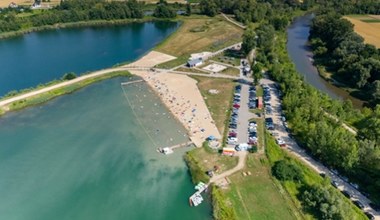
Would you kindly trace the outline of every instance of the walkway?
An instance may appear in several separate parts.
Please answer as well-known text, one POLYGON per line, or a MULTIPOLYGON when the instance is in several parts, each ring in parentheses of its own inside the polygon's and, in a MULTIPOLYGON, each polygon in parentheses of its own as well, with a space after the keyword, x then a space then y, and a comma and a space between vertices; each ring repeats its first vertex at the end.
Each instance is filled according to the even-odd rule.
POLYGON ((103 75, 113 72, 118 71, 122 71, 126 69, 119 67, 114 68, 106 69, 94 72, 93 73, 78 77, 74 79, 60 83, 40 89, 23 94, 0 101, 0 108, 12 103, 15 102, 34 96, 51 91, 57 89, 73 84, 77 83, 84 80, 97 77, 103 75))
POLYGON ((245 28, 247 27, 241 24, 236 21, 233 20, 227 16, 223 13, 220 14, 228 21, 239 27, 243 29, 247 29, 245 28))
POLYGON ((248 152, 246 151, 239 151, 241 152, 237 152, 237 157, 238 155, 239 159, 237 166, 220 174, 216 175, 215 175, 210 179, 209 184, 212 183, 214 183, 227 177, 241 170, 245 167, 246 158, 248 154, 248 152))

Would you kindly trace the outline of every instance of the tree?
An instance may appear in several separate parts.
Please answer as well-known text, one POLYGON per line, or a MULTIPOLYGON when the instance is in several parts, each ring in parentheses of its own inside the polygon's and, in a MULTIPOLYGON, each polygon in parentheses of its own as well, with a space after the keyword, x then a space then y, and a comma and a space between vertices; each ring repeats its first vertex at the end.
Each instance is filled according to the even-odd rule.
POLYGON ((276 161, 272 168, 272 174, 278 179, 282 181, 299 181, 303 179, 303 175, 302 170, 298 165, 292 163, 288 160, 279 160, 281 161, 276 161))
POLYGON ((165 0, 160 0, 160 1, 157 5, 154 11, 153 15, 154 17, 163 18, 172 18, 176 17, 176 12, 169 6, 165 0))
POLYGON ((186 15, 189 16, 192 14, 191 4, 188 2, 186 5, 186 15))
POLYGON ((207 15, 211 17, 213 17, 218 13, 218 9, 217 5, 214 0, 203 0, 198 4, 200 5, 200 9, 201 13, 207 15))
POLYGON ((251 67, 254 81, 255 86, 256 85, 258 85, 260 80, 261 79, 263 78, 262 65, 261 63, 257 62, 255 63, 253 63, 252 67, 251 67))
POLYGON ((253 49, 257 46, 256 45, 257 36, 252 26, 249 26, 245 31, 243 35, 242 50, 242 52, 246 55, 248 55, 251 51, 253 49))
POLYGON ((61 78, 64 80, 71 80, 76 78, 77 77, 75 73, 71 72, 69 73, 63 74, 65 75, 61 78))
POLYGON ((372 97, 372 101, 375 103, 380 103, 380 81, 378 80, 377 80, 373 82, 371 86, 371 92, 370 92, 372 97))

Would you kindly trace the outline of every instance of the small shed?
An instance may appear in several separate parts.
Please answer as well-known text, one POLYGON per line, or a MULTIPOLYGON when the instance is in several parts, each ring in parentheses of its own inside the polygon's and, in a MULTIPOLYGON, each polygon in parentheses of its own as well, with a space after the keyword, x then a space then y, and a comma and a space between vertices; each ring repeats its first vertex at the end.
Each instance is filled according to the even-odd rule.
POLYGON ((262 109, 263 107, 263 101, 262 97, 258 97, 257 102, 257 107, 258 109, 262 109))
POLYGON ((223 149, 222 154, 224 155, 233 156, 236 152, 236 150, 234 148, 230 147, 226 147, 224 148, 223 149))
POLYGON ((187 66, 191 68, 194 67, 198 66, 203 64, 203 62, 202 58, 198 58, 194 59, 189 59, 187 63, 187 66))

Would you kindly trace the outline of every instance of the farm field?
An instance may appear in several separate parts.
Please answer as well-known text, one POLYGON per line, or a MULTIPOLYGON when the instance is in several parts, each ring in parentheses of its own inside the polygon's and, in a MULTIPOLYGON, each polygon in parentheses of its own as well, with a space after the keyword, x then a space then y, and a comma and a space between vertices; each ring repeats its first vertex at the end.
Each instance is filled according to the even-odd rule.
POLYGON ((377 47, 378 48, 380 48, 380 16, 372 15, 352 15, 344 17, 348 20, 353 24, 354 24, 354 29, 358 34, 364 38, 366 43, 371 44, 377 47))

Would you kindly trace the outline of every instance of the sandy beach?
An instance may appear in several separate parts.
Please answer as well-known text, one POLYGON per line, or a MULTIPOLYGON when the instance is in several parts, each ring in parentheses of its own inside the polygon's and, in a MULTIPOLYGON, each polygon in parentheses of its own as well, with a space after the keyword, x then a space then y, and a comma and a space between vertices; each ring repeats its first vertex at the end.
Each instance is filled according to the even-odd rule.
MULTIPOLYGON (((197 81, 185 75, 141 70, 130 70, 130 72, 143 78, 157 93, 165 104, 176 118, 181 122, 188 131, 190 137, 194 144, 199 147, 209 135, 213 135, 218 139, 222 138, 214 122, 203 98, 197 86, 197 81)), ((152 67, 160 63, 176 58, 165 54, 153 51, 148 54, 137 61, 126 66, 137 66, 152 67)))
POLYGON ((130 72, 141 77, 156 91, 164 103, 178 120, 183 124, 188 131, 191 139, 196 146, 201 146, 204 141, 208 136, 212 135, 219 139, 222 138, 218 131, 198 88, 195 80, 187 76, 168 73, 162 73, 134 70, 130 72))

